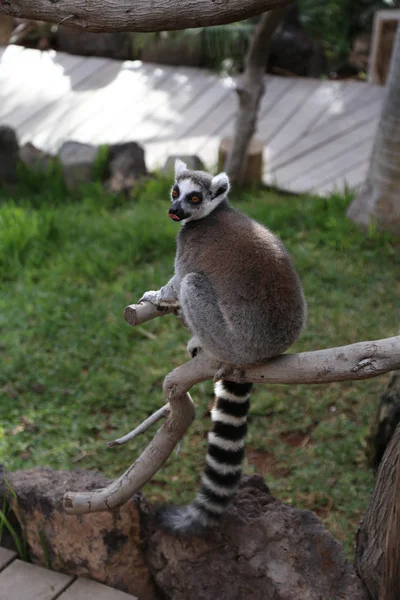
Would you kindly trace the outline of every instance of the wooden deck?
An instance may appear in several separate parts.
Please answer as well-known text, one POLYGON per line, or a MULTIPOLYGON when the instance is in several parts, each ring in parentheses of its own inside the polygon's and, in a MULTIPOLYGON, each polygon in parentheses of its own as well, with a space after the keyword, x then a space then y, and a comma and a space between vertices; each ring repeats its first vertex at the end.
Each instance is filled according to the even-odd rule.
POLYGON ((109 588, 101 584, 82 578, 76 578, 45 569, 29 563, 18 560, 15 553, 0 546, 0 600, 122 600, 138 600, 134 596, 109 588))
MULTIPOLYGON (((24 49, 15 45, 0 49, 0 123, 15 127, 22 143, 30 141, 44 150, 55 152, 66 139, 92 143, 110 143, 134 140, 143 144, 146 150, 146 161, 150 169, 163 165, 167 155, 197 153, 211 169, 216 165, 219 140, 232 131, 237 106, 233 80, 204 70, 184 67, 177 68, 129 61, 122 62, 106 59, 24 49)), ((340 82, 271 76, 267 78, 267 90, 262 102, 257 134, 264 142, 264 180, 286 190, 297 192, 313 191, 324 195, 345 185, 358 186, 364 179, 385 91, 382 87, 354 81, 340 82)))

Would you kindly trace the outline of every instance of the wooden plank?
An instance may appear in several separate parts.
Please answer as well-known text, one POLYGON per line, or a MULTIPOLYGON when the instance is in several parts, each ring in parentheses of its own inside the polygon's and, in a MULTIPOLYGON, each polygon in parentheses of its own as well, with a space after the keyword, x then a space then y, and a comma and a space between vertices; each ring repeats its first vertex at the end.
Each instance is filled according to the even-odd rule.
POLYGON ((312 129, 314 123, 318 121, 321 115, 325 114, 331 104, 339 94, 342 86, 339 82, 315 81, 314 89, 311 94, 304 102, 299 105, 297 110, 291 115, 268 144, 269 155, 275 159, 288 148, 290 148, 309 131, 312 129))
MULTIPOLYGON (((127 129, 144 120, 148 111, 155 110, 157 105, 165 99, 165 95, 160 87, 165 83, 169 76, 169 68, 161 68, 156 65, 145 65, 137 60, 137 67, 134 62, 128 61, 120 70, 113 81, 106 86, 91 94, 75 108, 70 127, 63 131, 63 136, 76 139, 89 140, 93 143, 120 143, 126 138, 127 129)), ((138 138, 135 133, 133 138, 137 142, 138 138)))
MULTIPOLYGON (((58 61, 52 53, 43 53, 43 57, 39 61, 36 54, 31 53, 20 55, 17 64, 13 64, 13 74, 5 74, 6 81, 13 82, 7 93, 0 87, 1 93, 0 118, 15 127, 19 127, 29 118, 39 110, 43 112, 46 106, 69 91, 71 84, 69 74, 73 71, 75 80, 85 76, 86 62, 78 57, 73 57, 67 59, 67 55, 60 56, 58 61), (17 93, 23 89, 26 93, 17 93)), ((3 73, 0 64, 0 86, 3 73)))
POLYGON ((0 573, 0 600, 53 600, 61 592, 73 581, 72 577, 51 571, 16 559, 13 563, 0 573))
POLYGON ((317 193, 320 195, 328 195, 334 192, 342 193, 346 187, 356 190, 365 182, 368 170, 369 161, 364 159, 361 162, 351 167, 348 171, 341 174, 336 178, 332 179, 324 184, 318 186, 317 193))
POLYGON ((340 139, 349 134, 356 135, 362 132, 363 127, 367 126, 372 122, 377 123, 380 114, 382 103, 382 99, 378 99, 376 102, 354 114, 345 116, 332 125, 328 124, 324 127, 312 132, 300 140, 274 161, 271 161, 266 170, 275 172, 293 170, 293 165, 298 162, 304 157, 309 156, 318 157, 325 147, 340 144, 340 139))
POLYGON ((78 578, 66 591, 61 594, 58 600, 137 600, 137 598, 133 596, 117 590, 115 590, 99 583, 83 578, 78 578))
MULTIPOLYGON (((13 102, 19 106, 19 110, 8 119, 10 124, 18 130, 22 142, 33 141, 35 134, 38 130, 42 131, 46 126, 56 128, 60 126, 60 119, 68 113, 68 101, 74 93, 74 89, 84 85, 84 81, 88 87, 98 68, 100 70, 105 63, 105 59, 86 59, 79 62, 76 68, 71 70, 69 75, 60 73, 58 77, 46 77, 46 73, 37 77, 36 81, 32 82, 29 95, 15 93, 13 102), (52 120, 56 112, 57 118, 52 120)), ((23 84, 20 89, 25 89, 23 84)))
POLYGON ((312 129, 314 131, 329 124, 332 124, 347 115, 353 114, 376 101, 383 98, 384 92, 381 87, 358 81, 349 80, 344 82, 340 92, 337 97, 332 103, 328 110, 318 121, 312 129))
MULTIPOLYGON (((134 112, 128 107, 127 114, 121 114, 121 132, 120 141, 138 140, 142 143, 153 140, 159 137, 167 137, 173 134, 175 124, 180 122, 186 107, 192 102, 193 98, 201 95, 213 79, 192 68, 184 67, 178 70, 172 67, 163 68, 164 76, 160 83, 144 93, 139 107, 135 104, 134 112)), ((111 128, 115 126, 115 115, 110 114, 111 128)), ((110 124, 105 126, 110 130, 110 124)))
POLYGON ((310 80, 300 78, 293 80, 293 84, 280 99, 271 106, 269 111, 260 120, 258 128, 258 135, 263 141, 265 145, 269 144, 284 126, 296 113, 309 96, 315 91, 316 85, 316 81, 311 79, 310 80))
POLYGON ((65 94, 35 115, 32 119, 20 126, 20 135, 23 141, 31 141, 40 148, 49 151, 56 151, 59 145, 69 137, 69 131, 84 119, 85 114, 90 111, 88 104, 95 99, 97 94, 112 81, 116 78, 121 67, 120 63, 106 59, 95 59, 91 56, 86 63, 86 75, 65 94))
POLYGON ((370 125, 360 137, 356 139, 347 139, 340 148, 338 145, 333 146, 329 156, 329 160, 325 161, 326 156, 324 156, 324 162, 316 162, 313 168, 306 171, 300 176, 284 183, 286 189, 294 189, 299 193, 311 190, 317 190, 328 183, 337 179, 362 161, 367 162, 371 153, 375 134, 376 124, 372 122, 370 125))
MULTIPOLYGON (((218 149, 220 141, 223 137, 233 134, 236 114, 238 107, 237 98, 234 102, 235 106, 234 110, 225 116, 216 130, 214 131, 212 136, 206 137, 199 137, 196 141, 196 147, 194 152, 199 155, 206 165, 210 165, 214 168, 216 166, 218 158, 218 149)), ((275 76, 267 76, 266 81, 266 90, 261 101, 256 135, 259 136, 260 127, 262 128, 263 118, 271 109, 284 95, 294 84, 294 80, 287 78, 275 76)))
POLYGON ((213 112, 232 92, 233 83, 231 78, 216 78, 213 84, 199 97, 193 99, 182 113, 180 121, 175 123, 173 129, 162 143, 152 144, 153 160, 159 164, 163 164, 168 154, 187 153, 184 149, 188 147, 188 139, 191 138, 191 130, 201 123, 208 113, 213 112))
POLYGON ((0 548, 0 571, 3 569, 17 557, 17 553, 8 549, 1 547, 0 548))

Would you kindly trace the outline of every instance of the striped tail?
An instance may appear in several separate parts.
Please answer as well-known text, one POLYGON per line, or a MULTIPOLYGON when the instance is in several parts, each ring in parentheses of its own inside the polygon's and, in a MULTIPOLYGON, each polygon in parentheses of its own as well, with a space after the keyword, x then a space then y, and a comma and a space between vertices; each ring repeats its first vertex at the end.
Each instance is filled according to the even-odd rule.
POLYGON ((159 510, 157 520, 162 528, 174 534, 193 534, 217 525, 234 495, 241 475, 241 467, 244 456, 244 444, 247 431, 247 416, 249 409, 249 400, 252 384, 242 384, 221 380, 215 383, 215 391, 216 399, 214 407, 211 412, 213 427, 208 436, 208 452, 206 458, 206 467, 202 477, 202 484, 194 501, 186 507, 164 507, 159 510))

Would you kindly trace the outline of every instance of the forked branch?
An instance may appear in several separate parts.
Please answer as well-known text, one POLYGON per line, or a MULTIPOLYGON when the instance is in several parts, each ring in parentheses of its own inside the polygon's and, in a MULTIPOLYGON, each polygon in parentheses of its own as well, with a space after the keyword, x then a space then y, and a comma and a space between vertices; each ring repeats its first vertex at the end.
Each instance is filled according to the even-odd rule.
MULTIPOLYGON (((194 405, 188 392, 196 383, 212 379, 221 367, 220 363, 203 352, 200 353, 183 365, 173 370, 166 378, 163 386, 169 405, 158 411, 138 428, 140 433, 162 416, 167 416, 165 423, 138 459, 125 473, 106 488, 89 492, 66 493, 64 497, 64 506, 67 513, 80 514, 111 509, 123 504, 153 476, 165 462, 194 419, 194 405)), ((235 371, 229 374, 229 380, 240 382, 294 384, 316 384, 365 379, 375 377, 390 371, 400 369, 400 336, 380 340, 361 342, 346 346, 296 354, 281 355, 264 364, 251 367, 243 371, 235 371)), ((132 305, 125 310, 125 317, 130 324, 137 325, 153 318, 167 314, 173 310, 160 311, 147 302, 139 305, 132 305)))

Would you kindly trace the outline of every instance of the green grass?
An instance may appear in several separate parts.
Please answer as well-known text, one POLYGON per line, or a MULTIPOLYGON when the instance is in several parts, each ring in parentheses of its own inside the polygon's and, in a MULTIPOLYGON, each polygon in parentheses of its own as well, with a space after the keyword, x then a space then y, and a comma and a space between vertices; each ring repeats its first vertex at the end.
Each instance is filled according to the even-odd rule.
MULTIPOLYGON (((147 434, 120 448, 106 449, 106 442, 129 431, 164 402, 161 384, 166 373, 186 360, 187 333, 172 315, 131 329, 123 320, 123 307, 137 300, 145 290, 159 288, 171 276, 177 226, 166 217, 170 181, 151 181, 140 189, 132 201, 102 193, 100 185, 90 186, 74 196, 66 191, 57 167, 46 178, 24 173, 18 189, 0 191, 0 460, 10 470, 39 466, 98 468, 111 477, 121 473, 138 455, 150 438, 147 434)), ((245 471, 263 473, 274 494, 287 503, 314 510, 338 539, 351 551, 357 525, 364 511, 374 480, 364 461, 365 438, 378 395, 387 378, 368 381, 318 386, 257 386, 252 402, 245 471)), ((239 194, 232 203, 279 233, 292 255, 302 278, 309 306, 309 323, 294 351, 311 350, 394 335, 399 327, 399 243, 373 230, 363 234, 344 217, 349 198, 318 199, 289 197, 264 190, 239 194)), ((188 502, 194 495, 204 463, 212 386, 210 381, 193 389, 198 418, 185 438, 178 458, 174 455, 143 490, 150 501, 188 502)))

